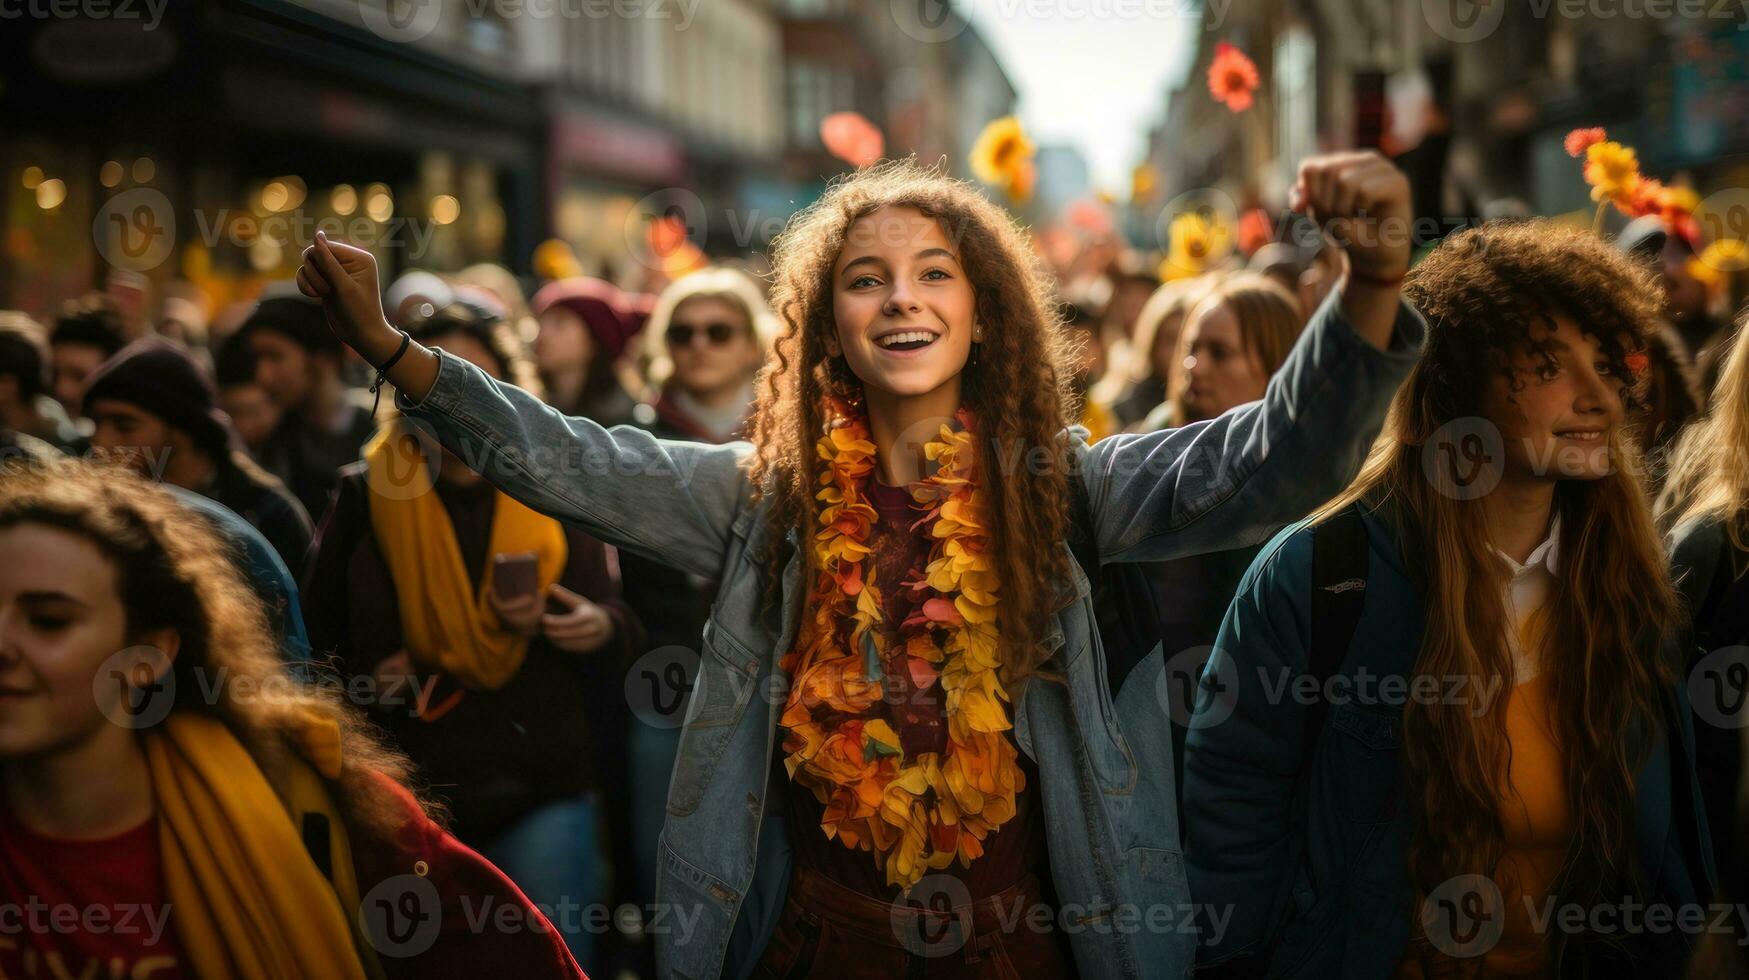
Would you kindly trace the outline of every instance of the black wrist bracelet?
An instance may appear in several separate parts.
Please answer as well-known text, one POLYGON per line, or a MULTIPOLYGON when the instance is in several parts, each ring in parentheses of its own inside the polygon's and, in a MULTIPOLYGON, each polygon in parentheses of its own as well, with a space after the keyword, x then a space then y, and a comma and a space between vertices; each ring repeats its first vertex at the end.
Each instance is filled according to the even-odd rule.
POLYGON ((380 401, 380 389, 387 380, 386 373, 394 367, 410 347, 412 338, 406 331, 399 331, 403 338, 395 353, 384 363, 378 367, 375 379, 369 389, 373 396, 373 405, 370 416, 375 419, 380 401))
POLYGON ((411 343, 411 335, 404 331, 396 331, 401 334, 402 340, 395 353, 384 363, 377 367, 378 379, 380 384, 387 371, 391 370, 408 349, 411 343))

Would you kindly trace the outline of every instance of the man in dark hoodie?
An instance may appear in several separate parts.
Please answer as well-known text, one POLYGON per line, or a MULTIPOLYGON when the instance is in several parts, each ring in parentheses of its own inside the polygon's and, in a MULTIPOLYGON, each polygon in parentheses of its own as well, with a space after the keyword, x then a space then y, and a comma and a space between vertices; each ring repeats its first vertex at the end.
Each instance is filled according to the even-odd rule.
POLYGON ((313 526, 304 508, 285 486, 238 449, 227 417, 217 407, 213 383, 183 348, 160 338, 146 338, 127 346, 90 375, 83 396, 83 413, 94 421, 93 448, 124 455, 145 475, 196 492, 225 506, 256 528, 290 568, 300 567, 313 535, 313 526))

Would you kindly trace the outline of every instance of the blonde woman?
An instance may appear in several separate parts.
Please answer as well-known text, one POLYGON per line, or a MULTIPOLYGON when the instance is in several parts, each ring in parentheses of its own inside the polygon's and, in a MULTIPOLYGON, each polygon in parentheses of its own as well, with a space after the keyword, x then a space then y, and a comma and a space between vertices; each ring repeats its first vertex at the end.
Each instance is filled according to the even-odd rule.
POLYGON ((1749 897, 1749 869, 1745 869, 1743 786, 1742 703, 1749 681, 1740 648, 1749 645, 1749 346, 1740 337, 1746 318, 1740 316, 1737 336, 1726 353, 1708 414, 1688 427, 1678 439, 1665 487, 1658 500, 1659 524, 1667 530, 1671 570, 1693 624, 1686 653, 1697 688, 1697 756, 1715 852, 1727 895, 1737 902, 1749 897))

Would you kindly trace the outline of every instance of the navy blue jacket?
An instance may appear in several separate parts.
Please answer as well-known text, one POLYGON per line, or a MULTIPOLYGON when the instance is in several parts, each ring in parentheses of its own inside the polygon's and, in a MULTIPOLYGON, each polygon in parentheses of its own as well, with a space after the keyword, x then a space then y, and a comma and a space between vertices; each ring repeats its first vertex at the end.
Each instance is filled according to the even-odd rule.
MULTIPOLYGON (((1222 929, 1204 931, 1198 969, 1241 963, 1272 976, 1389 978, 1407 950, 1416 902, 1405 862, 1408 822, 1400 785, 1403 696, 1389 689, 1414 677, 1423 632, 1422 597, 1383 512, 1362 511, 1369 546, 1364 608, 1347 655, 1331 677, 1328 713, 1313 752, 1304 808, 1296 812, 1294 797, 1304 762, 1306 701, 1281 685, 1307 671, 1312 581, 1312 531, 1301 521, 1269 541, 1242 580, 1203 676, 1204 691, 1188 737, 1183 792, 1188 878, 1197 905, 1230 916, 1222 929)), ((1670 718, 1637 778, 1639 856, 1652 899, 1679 907, 1708 901, 1713 877, 1699 792, 1692 767, 1692 727, 1685 693, 1671 691, 1670 718)), ((1675 969, 1695 937, 1671 934, 1634 944, 1635 952, 1675 969)), ((1439 696, 1472 700, 1486 691, 1441 689, 1439 696)))

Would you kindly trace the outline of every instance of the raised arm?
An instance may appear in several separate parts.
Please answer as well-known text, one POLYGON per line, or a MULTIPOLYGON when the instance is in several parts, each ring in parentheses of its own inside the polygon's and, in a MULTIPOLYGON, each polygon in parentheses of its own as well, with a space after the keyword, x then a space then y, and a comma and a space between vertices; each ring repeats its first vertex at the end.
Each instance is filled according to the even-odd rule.
POLYGON ((740 461, 749 448, 745 443, 711 446, 658 439, 632 426, 605 428, 589 420, 566 416, 521 388, 496 380, 463 360, 410 341, 387 324, 380 305, 375 259, 365 250, 330 241, 318 231, 317 242, 306 250, 297 278, 300 290, 323 301, 330 328, 372 365, 390 365, 385 372, 403 412, 497 488, 538 511, 580 527, 599 540, 704 576, 719 575, 731 525, 748 494, 740 461))
POLYGON ((1399 285, 1408 265, 1410 224, 1407 181, 1377 153, 1316 157, 1303 163, 1295 190, 1298 205, 1312 213, 1347 250, 1351 271, 1345 283, 1313 314, 1291 353, 1270 382, 1263 398, 1207 421, 1177 429, 1103 439, 1088 449, 1082 467, 1102 555, 1107 561, 1155 561, 1254 544, 1336 494, 1352 479, 1381 427, 1388 404, 1418 357, 1426 332, 1424 320, 1399 297, 1399 285))

